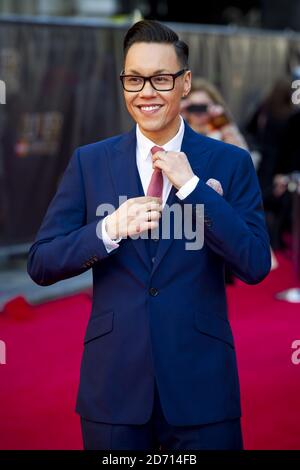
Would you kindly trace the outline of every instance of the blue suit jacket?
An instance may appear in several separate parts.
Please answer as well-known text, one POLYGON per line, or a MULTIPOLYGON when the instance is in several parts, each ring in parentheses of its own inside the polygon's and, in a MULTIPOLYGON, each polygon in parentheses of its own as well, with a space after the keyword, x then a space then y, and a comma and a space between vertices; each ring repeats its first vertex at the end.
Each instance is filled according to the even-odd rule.
POLYGON ((262 280, 270 270, 270 252, 260 193, 255 171, 249 153, 236 147, 199 135, 186 125, 182 147, 200 180, 194 191, 183 201, 178 200, 174 186, 167 201, 169 205, 173 203, 205 204, 205 241, 202 250, 185 250, 186 239, 161 239, 158 244, 157 255, 152 265, 143 238, 122 240, 118 249, 108 254, 102 241, 96 234, 98 224, 103 218, 96 215, 98 204, 110 202, 116 209, 119 204, 118 195, 125 195, 129 198, 141 195, 136 164, 136 140, 135 127, 131 132, 79 148, 74 153, 29 254, 28 271, 34 281, 45 286, 78 274, 92 267, 94 286, 91 316, 85 334, 80 383, 76 409, 83 417, 96 421, 119 424, 143 424, 149 419, 152 409, 155 377, 166 419, 173 425, 196 425, 240 417, 240 401, 235 349, 227 312, 224 279, 224 260, 228 263, 237 276, 246 282, 254 284, 262 280), (224 193, 223 198, 204 183, 211 177, 221 181, 224 193))

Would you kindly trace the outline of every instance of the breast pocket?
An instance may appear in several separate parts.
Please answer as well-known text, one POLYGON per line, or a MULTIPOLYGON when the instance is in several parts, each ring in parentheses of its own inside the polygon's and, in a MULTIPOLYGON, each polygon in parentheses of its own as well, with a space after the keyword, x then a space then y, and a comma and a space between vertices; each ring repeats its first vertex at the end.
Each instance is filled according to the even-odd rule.
POLYGON ((199 312, 195 312, 195 325, 198 331, 204 334, 227 343, 234 349, 234 341, 230 325, 228 321, 215 314, 206 314, 199 312))
POLYGON ((96 339, 109 333, 113 330, 113 325, 114 311, 108 311, 93 318, 93 316, 89 321, 84 339, 84 345, 91 341, 96 339))

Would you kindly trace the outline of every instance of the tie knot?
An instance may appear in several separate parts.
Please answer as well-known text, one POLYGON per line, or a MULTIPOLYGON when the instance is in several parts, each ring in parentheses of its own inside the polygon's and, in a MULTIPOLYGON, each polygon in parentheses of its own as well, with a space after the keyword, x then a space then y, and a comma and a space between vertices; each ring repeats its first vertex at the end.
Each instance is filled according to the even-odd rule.
POLYGON ((156 152, 160 151, 164 151, 164 148, 158 146, 154 146, 151 148, 151 152, 153 156, 156 152))

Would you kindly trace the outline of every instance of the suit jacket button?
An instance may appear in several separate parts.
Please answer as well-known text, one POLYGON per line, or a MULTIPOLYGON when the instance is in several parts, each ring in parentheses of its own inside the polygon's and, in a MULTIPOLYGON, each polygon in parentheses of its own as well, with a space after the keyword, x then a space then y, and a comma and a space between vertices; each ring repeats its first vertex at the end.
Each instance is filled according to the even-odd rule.
POLYGON ((157 296, 159 292, 157 291, 159 290, 153 287, 152 286, 149 290, 150 295, 155 297, 156 296, 157 296))

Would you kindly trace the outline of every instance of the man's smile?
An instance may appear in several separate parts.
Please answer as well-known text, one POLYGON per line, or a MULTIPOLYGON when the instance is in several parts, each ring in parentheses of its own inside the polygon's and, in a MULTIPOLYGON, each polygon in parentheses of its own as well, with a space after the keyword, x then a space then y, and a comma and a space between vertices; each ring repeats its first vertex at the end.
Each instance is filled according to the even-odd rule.
POLYGON ((141 113, 145 115, 154 114, 158 112, 163 106, 164 105, 156 104, 149 104, 145 105, 139 105, 137 106, 141 113))

